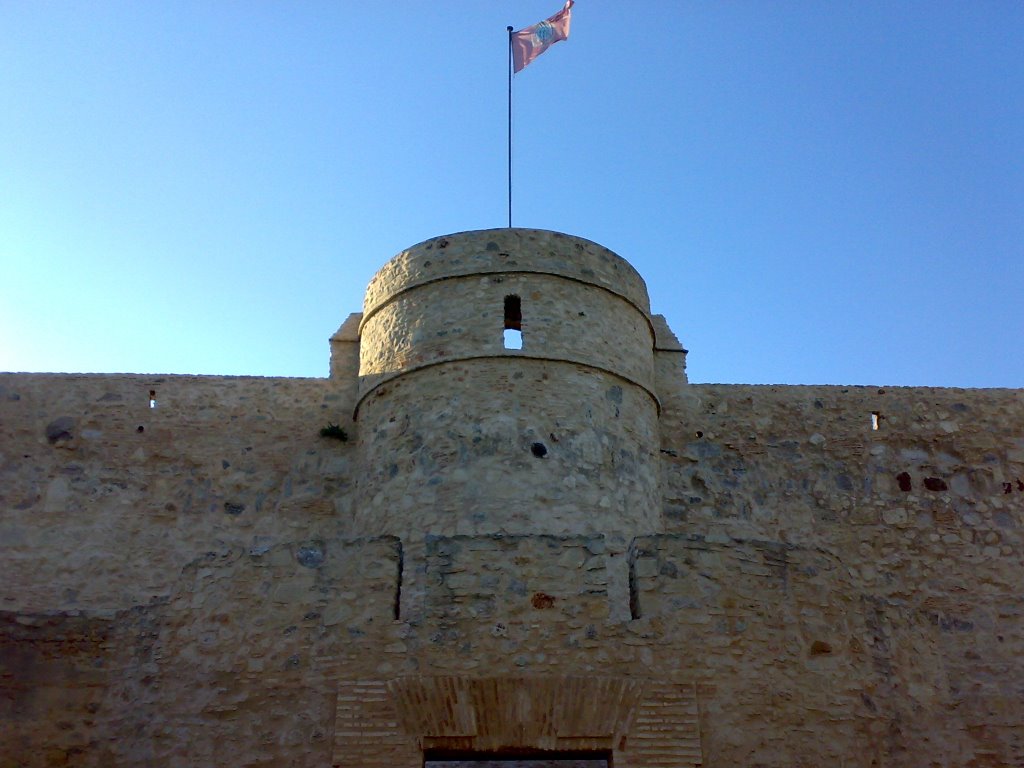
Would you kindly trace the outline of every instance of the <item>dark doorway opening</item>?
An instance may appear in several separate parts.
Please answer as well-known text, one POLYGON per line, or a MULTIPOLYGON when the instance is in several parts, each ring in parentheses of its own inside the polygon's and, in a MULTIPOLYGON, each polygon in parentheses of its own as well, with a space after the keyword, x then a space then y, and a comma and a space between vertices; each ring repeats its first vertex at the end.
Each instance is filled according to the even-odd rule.
POLYGON ((424 768, 611 768, 610 753, 600 751, 570 752, 524 751, 474 752, 427 751, 424 756, 424 768))

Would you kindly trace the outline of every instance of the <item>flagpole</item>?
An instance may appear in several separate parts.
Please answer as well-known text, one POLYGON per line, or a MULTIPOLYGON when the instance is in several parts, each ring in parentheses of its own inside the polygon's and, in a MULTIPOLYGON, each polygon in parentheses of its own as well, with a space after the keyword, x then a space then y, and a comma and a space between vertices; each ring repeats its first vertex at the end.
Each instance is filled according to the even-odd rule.
POLYGON ((508 38, 508 132, 508 227, 512 228, 512 91, 513 59, 512 44, 513 26, 507 26, 508 38))

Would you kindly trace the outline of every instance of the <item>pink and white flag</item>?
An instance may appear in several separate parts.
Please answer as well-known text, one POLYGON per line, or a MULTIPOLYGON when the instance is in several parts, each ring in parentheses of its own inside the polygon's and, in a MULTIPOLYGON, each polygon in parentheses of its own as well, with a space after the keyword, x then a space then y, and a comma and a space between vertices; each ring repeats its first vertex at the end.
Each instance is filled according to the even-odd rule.
POLYGON ((519 31, 512 33, 511 38, 514 71, 518 73, 556 42, 568 39, 569 35, 571 16, 571 9, 574 4, 574 0, 567 0, 564 7, 558 12, 544 21, 519 31))

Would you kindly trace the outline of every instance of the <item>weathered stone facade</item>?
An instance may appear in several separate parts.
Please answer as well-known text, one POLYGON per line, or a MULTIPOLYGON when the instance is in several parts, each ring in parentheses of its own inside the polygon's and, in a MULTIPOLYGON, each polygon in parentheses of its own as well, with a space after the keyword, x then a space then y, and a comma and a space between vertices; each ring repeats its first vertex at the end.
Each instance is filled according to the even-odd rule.
POLYGON ((669 766, 1024 766, 1024 392, 1012 390, 688 384, 684 352, 661 317, 651 314, 643 281, 624 260, 591 242, 550 232, 504 229, 439 237, 399 254, 372 280, 364 308, 334 335, 329 379, 29 374, 0 374, 0 765, 157 765, 413 766, 469 756, 564 756, 564 765, 669 766), (348 441, 318 435, 328 422, 342 426, 348 441), (522 349, 504 347, 506 327, 521 331, 522 349))

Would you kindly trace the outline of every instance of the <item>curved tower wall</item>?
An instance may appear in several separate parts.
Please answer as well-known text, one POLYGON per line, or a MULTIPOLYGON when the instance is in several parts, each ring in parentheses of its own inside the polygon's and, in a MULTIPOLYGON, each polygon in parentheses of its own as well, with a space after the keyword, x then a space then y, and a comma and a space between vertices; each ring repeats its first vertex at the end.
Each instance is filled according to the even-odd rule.
POLYGON ((633 532, 659 529, 657 401, 654 389, 653 334, 645 285, 632 266, 610 251, 580 238, 536 230, 501 229, 463 233, 432 239, 399 254, 380 270, 368 287, 360 335, 360 377, 357 410, 362 459, 357 524, 362 533, 435 534, 633 532), (505 348, 506 297, 516 297, 521 317, 521 349, 505 348))

